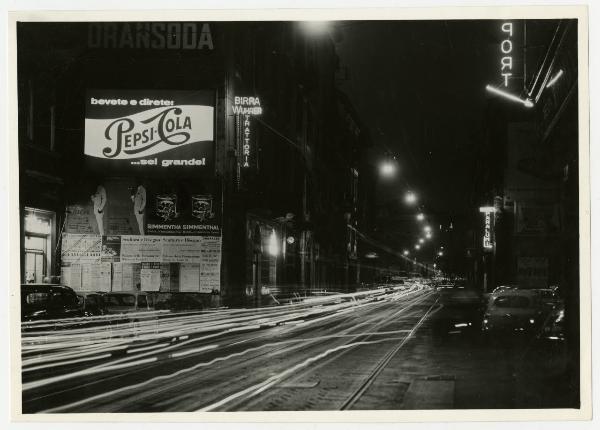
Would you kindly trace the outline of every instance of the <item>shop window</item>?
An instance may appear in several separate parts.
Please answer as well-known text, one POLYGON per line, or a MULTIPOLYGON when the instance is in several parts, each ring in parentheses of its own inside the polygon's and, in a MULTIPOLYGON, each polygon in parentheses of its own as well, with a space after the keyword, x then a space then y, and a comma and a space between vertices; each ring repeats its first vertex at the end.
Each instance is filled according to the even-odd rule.
POLYGON ((42 283, 45 277, 49 276, 52 262, 52 228, 54 224, 55 214, 52 212, 29 208, 26 207, 24 221, 24 263, 25 277, 24 281, 27 283, 42 283))

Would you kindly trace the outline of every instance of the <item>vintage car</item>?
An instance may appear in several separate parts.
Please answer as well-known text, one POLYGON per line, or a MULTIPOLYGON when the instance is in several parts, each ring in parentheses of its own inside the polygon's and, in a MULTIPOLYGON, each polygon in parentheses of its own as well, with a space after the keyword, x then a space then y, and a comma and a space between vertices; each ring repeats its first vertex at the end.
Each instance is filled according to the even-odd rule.
POLYGON ((84 316, 78 301, 76 293, 70 288, 66 286, 57 284, 21 284, 21 321, 27 321, 53 319, 59 319, 84 316))
POLYGON ((470 333, 479 332, 483 305, 481 294, 477 291, 460 284, 454 284, 446 283, 437 287, 437 291, 439 296, 438 302, 442 306, 433 319, 433 334, 437 336, 445 336, 449 334, 470 333))
POLYGON ((141 312, 153 310, 153 307, 150 295, 144 292, 136 291, 124 291, 114 292, 104 294, 103 298, 106 311, 109 314, 141 312))
POLYGON ((107 314, 104 299, 104 293, 96 292, 78 292, 77 295, 80 307, 84 316, 97 316, 107 314))
POLYGON ((532 290, 506 289, 489 295, 485 312, 483 316, 482 329, 486 332, 495 332, 512 333, 516 332, 533 333, 539 330, 547 314, 536 291, 532 290))

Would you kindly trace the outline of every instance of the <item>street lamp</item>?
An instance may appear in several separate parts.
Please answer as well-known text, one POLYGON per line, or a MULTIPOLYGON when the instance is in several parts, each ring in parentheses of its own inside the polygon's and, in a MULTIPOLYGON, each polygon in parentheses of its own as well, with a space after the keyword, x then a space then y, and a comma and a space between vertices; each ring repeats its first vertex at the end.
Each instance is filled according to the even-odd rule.
POLYGON ((269 254, 273 256, 277 256, 279 253, 279 245, 277 235, 274 229, 272 232, 270 236, 268 246, 268 250, 269 254))
POLYGON ((301 25, 307 35, 314 37, 317 37, 325 35, 328 33, 331 24, 327 21, 305 21, 300 23, 301 25))
POLYGON ((501 90, 490 85, 487 85, 486 88, 487 91, 500 96, 506 99, 523 104, 525 107, 530 108, 534 107, 534 104, 531 99, 527 98, 528 99, 522 99, 517 96, 501 90))
POLYGON ((424 228, 424 230, 426 233, 430 233, 431 231, 431 227, 428 225, 427 224, 424 228))
POLYGON ((420 249, 420 245, 418 244, 416 244, 415 247, 416 250, 419 250, 420 249))
POLYGON ((423 221, 425 217, 423 213, 419 213, 418 215, 417 213, 417 220, 419 221, 423 221))
POLYGON ((423 244, 424 243, 424 239, 422 238, 420 238, 419 241, 420 244, 423 244))
POLYGON ((433 238, 432 237, 432 236, 431 232, 427 232, 426 234, 426 238, 429 239, 433 238))
POLYGON ((404 250, 403 253, 404 256, 408 256, 409 255, 409 251, 408 250, 404 250))
POLYGON ((405 202, 408 204, 415 204, 417 200, 417 196, 411 191, 408 191, 405 196, 405 202))
POLYGON ((549 88, 553 86, 564 73, 564 72, 561 68, 556 75, 552 78, 551 78, 549 82, 547 83, 546 88, 549 88))
POLYGON ((439 251, 438 253, 438 257, 439 255, 440 257, 444 255, 445 254, 441 251, 439 251))
POLYGON ((386 160, 388 161, 383 162, 380 167, 380 171, 383 176, 388 177, 392 176, 395 172, 395 167, 394 163, 390 160, 386 160))

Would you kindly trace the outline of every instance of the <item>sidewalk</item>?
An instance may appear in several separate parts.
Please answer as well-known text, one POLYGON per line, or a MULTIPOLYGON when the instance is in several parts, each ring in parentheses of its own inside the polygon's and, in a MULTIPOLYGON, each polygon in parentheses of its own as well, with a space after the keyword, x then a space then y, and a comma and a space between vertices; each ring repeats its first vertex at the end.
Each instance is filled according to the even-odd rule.
POLYGON ((432 336, 431 320, 424 324, 410 341, 396 354, 352 409, 461 409, 536 408, 569 407, 568 400, 574 389, 567 384, 564 350, 550 351, 533 346, 531 342, 484 342, 478 335, 454 334, 441 339, 432 336))

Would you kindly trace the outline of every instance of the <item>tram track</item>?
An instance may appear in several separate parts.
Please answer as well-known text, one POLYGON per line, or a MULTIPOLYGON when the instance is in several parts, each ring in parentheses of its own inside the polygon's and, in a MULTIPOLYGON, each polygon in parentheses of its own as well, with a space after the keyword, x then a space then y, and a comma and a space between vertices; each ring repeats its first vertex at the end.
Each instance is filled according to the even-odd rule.
MULTIPOLYGON (((344 360, 344 355, 348 354, 355 348, 362 346, 373 344, 381 345, 391 341, 400 341, 398 345, 385 355, 378 366, 372 371, 360 388, 354 391, 339 409, 346 409, 352 405, 364 391, 362 387, 368 388, 370 382, 378 376, 380 371, 411 337, 437 304, 432 304, 424 315, 418 310, 414 313, 422 316, 412 328, 401 331, 409 333, 405 336, 400 338, 388 338, 372 340, 378 336, 377 329, 393 323, 399 314, 406 312, 409 308, 419 305, 428 299, 432 294, 426 294, 416 299, 397 312, 389 315, 380 321, 372 329, 376 333, 361 333, 352 337, 342 344, 325 351, 318 355, 310 358, 285 371, 262 382, 230 395, 213 404, 202 407, 198 411, 229 410, 252 410, 263 409, 260 405, 265 403, 265 399, 260 397, 255 400, 253 398, 264 393, 270 388, 275 388, 276 384, 283 385, 290 380, 305 380, 312 374, 329 365, 335 364, 336 361, 344 360), (310 364, 316 364, 310 368, 310 364)), ((391 330, 390 334, 400 332, 391 330)))

